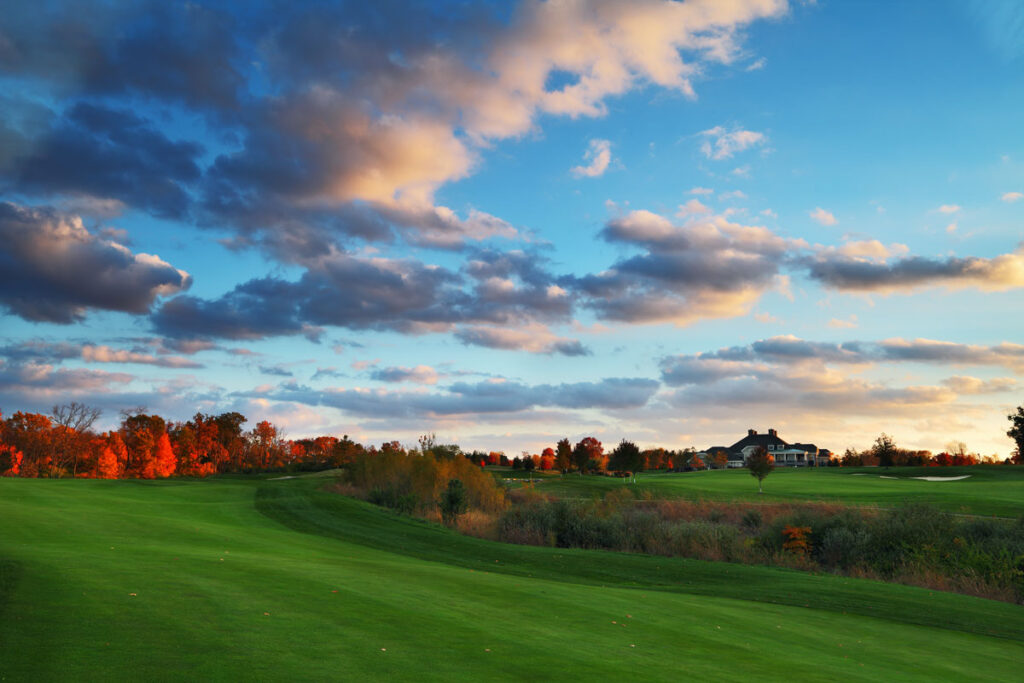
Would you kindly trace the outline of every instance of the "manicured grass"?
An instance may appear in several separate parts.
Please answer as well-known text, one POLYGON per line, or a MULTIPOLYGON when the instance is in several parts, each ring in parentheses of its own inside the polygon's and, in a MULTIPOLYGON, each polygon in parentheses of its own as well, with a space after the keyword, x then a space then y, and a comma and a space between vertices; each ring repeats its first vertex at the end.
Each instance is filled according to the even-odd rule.
POLYGON ((229 679, 234 680, 503 680, 616 677, 653 680, 690 678, 839 680, 1016 680, 1024 650, 1024 610, 1018 606, 917 589, 780 570, 620 554, 501 545, 473 539, 321 490, 322 478, 271 481, 220 480, 159 482, 0 480, 0 679, 13 680, 229 679))
POLYGON ((998 466, 975 466, 954 468, 893 467, 887 470, 882 468, 778 468, 764 480, 764 495, 758 495, 757 482, 746 469, 701 471, 682 473, 640 473, 635 485, 617 478, 571 474, 564 476, 546 476, 536 485, 538 491, 562 497, 589 497, 628 485, 658 498, 673 498, 745 501, 767 503, 789 501, 828 501, 889 507, 912 501, 933 504, 955 513, 1016 517, 1024 514, 1024 467, 998 466), (971 475, 966 480, 934 482, 914 479, 919 476, 953 476, 971 475))

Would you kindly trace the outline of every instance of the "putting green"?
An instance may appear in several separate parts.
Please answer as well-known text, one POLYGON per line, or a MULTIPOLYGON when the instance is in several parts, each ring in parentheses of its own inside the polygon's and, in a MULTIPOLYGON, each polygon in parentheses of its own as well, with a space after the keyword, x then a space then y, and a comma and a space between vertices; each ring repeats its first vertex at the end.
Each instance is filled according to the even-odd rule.
POLYGON ((0 678, 7 680, 228 679, 509 680, 622 676, 630 679, 675 680, 682 678, 853 680, 1017 680, 1024 651, 1024 610, 1018 606, 898 586, 762 568, 620 554, 510 546, 479 541, 316 489, 323 480, 254 481, 220 479, 190 482, 1 480, 0 490, 0 678))

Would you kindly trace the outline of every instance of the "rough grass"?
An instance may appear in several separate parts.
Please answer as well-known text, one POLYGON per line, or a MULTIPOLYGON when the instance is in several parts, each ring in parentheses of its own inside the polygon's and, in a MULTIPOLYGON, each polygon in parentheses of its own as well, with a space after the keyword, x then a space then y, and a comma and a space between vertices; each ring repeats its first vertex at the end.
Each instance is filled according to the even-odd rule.
POLYGON ((11 585, 0 627, 0 679, 13 680, 490 680, 622 678, 632 680, 728 679, 874 680, 1017 680, 1024 644, 1024 613, 1012 605, 906 587, 772 569, 608 553, 511 546, 479 540, 322 490, 316 479, 270 481, 218 480, 170 482, 0 480, 0 556, 21 567, 20 578, 11 585))

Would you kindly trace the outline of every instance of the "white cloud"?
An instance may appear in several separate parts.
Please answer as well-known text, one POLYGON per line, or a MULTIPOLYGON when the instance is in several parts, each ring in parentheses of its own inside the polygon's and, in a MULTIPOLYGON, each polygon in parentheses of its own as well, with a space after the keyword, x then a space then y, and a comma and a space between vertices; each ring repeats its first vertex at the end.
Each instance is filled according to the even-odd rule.
POLYGON ((1024 198, 1024 193, 1015 191, 1013 192, 1008 192, 1002 195, 1001 200, 1004 202, 1011 203, 1016 202, 1024 198))
POLYGON ((859 324, 856 315, 852 314, 848 320, 844 320, 835 318, 831 319, 828 324, 829 328, 842 329, 850 329, 857 328, 859 324))
POLYGON ((958 205, 954 204, 946 204, 939 207, 937 211, 944 214, 951 214, 956 213, 960 211, 962 207, 958 205))
POLYGON ((745 69, 748 72, 755 71, 763 69, 766 65, 766 58, 762 57, 749 64, 745 69))
POLYGON ((719 194, 718 199, 725 201, 735 199, 743 199, 748 198, 746 194, 740 190, 734 190, 719 194))
POLYGON ((691 199, 684 205, 680 205, 676 215, 678 217, 683 218, 691 216, 702 215, 711 213, 712 209, 695 199, 691 199))
POLYGON ((728 131, 722 126, 717 126, 699 133, 707 138, 701 146, 701 150, 707 158, 718 160, 728 159, 736 154, 756 145, 764 144, 766 137, 763 133, 739 129, 728 131))
POLYGON ((699 187, 695 187, 689 190, 689 194, 698 195, 708 195, 713 194, 714 190, 710 188, 699 187))
POLYGON ((818 223, 825 226, 831 226, 835 225, 839 222, 832 213, 818 206, 815 210, 809 212, 809 216, 818 223))
POLYGON ((574 177, 598 177, 604 174, 609 165, 611 160, 610 141, 601 139, 592 139, 589 144, 588 148, 583 157, 585 161, 589 161, 589 164, 585 166, 581 165, 573 167, 570 171, 574 177))

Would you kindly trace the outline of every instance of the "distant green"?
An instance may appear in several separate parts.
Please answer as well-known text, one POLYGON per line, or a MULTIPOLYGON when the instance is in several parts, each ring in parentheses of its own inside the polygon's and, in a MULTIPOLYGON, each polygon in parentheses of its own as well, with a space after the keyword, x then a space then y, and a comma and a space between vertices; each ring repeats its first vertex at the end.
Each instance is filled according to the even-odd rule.
POLYGON ((731 680, 1018 680, 1024 653, 1024 607, 900 586, 774 569, 612 553, 503 545, 479 540, 318 489, 326 480, 318 479, 169 481, 0 480, 0 680, 592 680, 602 677, 642 680, 720 679, 731 680))
MULTIPOLYGON (((764 495, 758 495, 757 481, 744 469, 698 471, 679 473, 640 473, 635 486, 620 478, 573 474, 562 475, 545 473, 536 490, 560 497, 590 497, 602 494, 617 487, 629 486, 640 492, 647 491, 655 498, 671 498, 742 501, 764 503, 795 501, 824 501, 889 507, 910 501, 933 504, 953 513, 1015 517, 1024 514, 1024 467, 1006 466, 974 466, 941 468, 909 467, 877 468, 777 468, 764 481, 764 495), (967 479, 955 481, 924 481, 913 478, 923 476, 957 477, 970 474, 967 479)), ((527 476, 504 472, 498 476, 527 476)))

